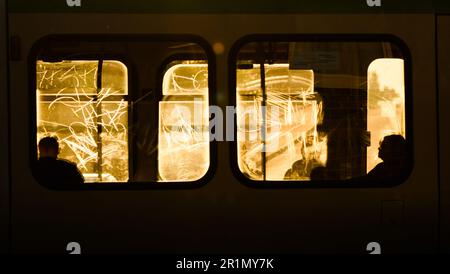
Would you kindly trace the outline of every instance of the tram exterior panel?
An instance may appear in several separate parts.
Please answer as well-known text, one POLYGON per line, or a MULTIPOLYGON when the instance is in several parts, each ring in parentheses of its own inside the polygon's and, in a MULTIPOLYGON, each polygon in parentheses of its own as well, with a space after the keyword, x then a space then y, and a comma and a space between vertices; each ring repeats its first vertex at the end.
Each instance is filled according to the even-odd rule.
MULTIPOLYGON (((437 116, 436 105, 435 14, 203 14, 105 14, 9 13, 9 35, 19 38, 20 48, 18 58, 9 60, 10 173, 11 189, 11 240, 13 253, 63 253, 68 242, 79 242, 86 253, 365 253, 367 243, 381 242, 383 253, 433 252, 438 249, 439 204, 437 116), (392 187, 359 187, 263 188, 248 187, 232 174, 230 142, 216 142, 217 150, 212 154, 215 170, 209 181, 199 188, 179 189, 77 190, 52 190, 40 185, 30 173, 30 119, 34 116, 27 107, 30 100, 35 100, 35 94, 31 92, 28 56, 35 42, 50 34, 135 34, 151 36, 157 34, 191 34, 202 37, 211 45, 220 42, 226 51, 215 55, 215 67, 209 67, 215 74, 215 103, 224 110, 230 103, 230 94, 236 91, 230 89, 229 58, 230 48, 242 37, 253 34, 262 34, 367 35, 392 35, 401 39, 408 48, 411 56, 411 84, 405 92, 412 98, 412 112, 406 117, 411 120, 414 160, 412 172, 403 183, 392 187)), ((438 22, 448 29, 448 18, 443 18, 438 22)), ((447 141, 441 135, 441 147, 448 145, 447 141)), ((448 178, 442 165, 442 180, 448 178)), ((441 117, 441 128, 448 130, 443 121, 441 117)), ((446 82, 441 84, 443 89, 449 89, 446 82)), ((446 103, 441 103, 441 110, 445 111, 446 103)))

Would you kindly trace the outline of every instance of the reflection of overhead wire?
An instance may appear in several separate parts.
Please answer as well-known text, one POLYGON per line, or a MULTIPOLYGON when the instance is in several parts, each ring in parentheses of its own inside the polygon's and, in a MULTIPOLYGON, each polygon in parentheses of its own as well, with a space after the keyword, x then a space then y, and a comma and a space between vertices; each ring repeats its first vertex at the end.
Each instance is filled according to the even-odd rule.
POLYGON ((200 90, 209 88, 208 87, 208 77, 207 79, 208 71, 206 70, 199 70, 191 77, 178 75, 174 73, 173 72, 172 79, 172 84, 174 88, 175 92, 196 93, 200 90), (190 84, 185 86, 188 86, 186 87, 182 87, 178 82, 179 79, 186 80, 190 84), (200 80, 197 79, 201 76, 204 78, 200 80))
MULTIPOLYGON (((245 137, 239 140, 239 144, 245 144, 245 149, 241 149, 239 157, 241 166, 245 168, 245 172, 255 179, 261 179, 262 174, 264 179, 266 165, 283 155, 288 157, 290 164, 300 157, 305 160, 303 168, 306 173, 308 163, 320 157, 322 153, 326 153, 326 138, 321 138, 317 132, 317 124, 321 121, 322 107, 319 95, 313 91, 312 78, 292 75, 287 75, 268 76, 265 80, 264 78, 245 81, 238 80, 237 89, 238 96, 237 105, 238 136, 245 137), (268 109, 265 116, 262 116, 261 91, 261 84, 264 80, 266 89, 268 89, 265 100, 268 109), (252 138, 250 134, 254 134, 262 130, 268 131, 268 136, 263 140, 252 138), (262 153, 266 145, 271 147, 270 151, 262 153), (299 142, 301 146, 297 151, 296 146, 299 142), (246 140, 247 136, 251 139, 246 140)), ((260 69, 265 65, 259 64, 260 69)), ((265 73, 269 74, 270 68, 265 73)))
MULTIPOLYGON (((310 85, 311 83, 310 79, 306 77, 294 76, 269 76, 271 77, 267 77, 266 82, 267 87, 278 84, 282 84, 286 82, 288 80, 290 80, 292 84, 295 84, 310 85)), ((260 79, 255 79, 257 80, 252 80, 238 86, 238 92, 240 92, 248 90, 254 90, 260 88, 260 79)), ((308 90, 301 91, 304 92, 311 92, 311 88, 308 88, 308 90)), ((291 91, 290 93, 295 93, 291 91)))

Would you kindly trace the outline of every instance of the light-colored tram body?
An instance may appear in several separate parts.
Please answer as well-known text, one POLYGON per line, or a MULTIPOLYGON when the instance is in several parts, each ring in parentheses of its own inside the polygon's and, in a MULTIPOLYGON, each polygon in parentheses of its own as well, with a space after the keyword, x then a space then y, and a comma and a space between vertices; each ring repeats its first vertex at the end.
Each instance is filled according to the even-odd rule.
MULTIPOLYGON (((1 29, 0 120, 2 125, 0 154, 1 240, 1 252, 26 253, 66 253, 67 242, 79 242, 84 253, 200 253, 204 254, 227 253, 367 253, 366 247, 369 242, 379 242, 383 253, 429 253, 450 250, 450 126, 446 120, 450 115, 449 49, 450 16, 431 13, 368 13, 364 14, 302 13, 212 13, 203 12, 131 13, 70 12, 33 12, 7 11, 5 1, 1 1, 1 29), (394 36, 403 41, 410 53, 410 83, 405 92, 411 100, 411 112, 405 117, 410 121, 413 150, 413 168, 407 179, 397 186, 365 187, 317 187, 259 188, 243 184, 233 173, 232 149, 229 142, 214 142, 211 155, 212 175, 202 187, 194 188, 120 189, 52 190, 38 184, 30 171, 30 127, 34 116, 28 102, 35 102, 35 94, 30 90, 29 55, 34 44, 40 39, 50 34, 79 35, 193 35, 203 38, 211 47, 216 43, 224 44, 224 52, 215 55, 209 69, 214 71, 214 103, 224 110, 231 101, 230 63, 230 50, 239 39, 252 34, 276 35, 280 34, 303 35, 363 36, 380 35, 394 36), (5 59, 7 42, 10 50, 9 59, 5 59)), ((141 77, 156 77, 156 68, 144 68, 148 71, 133 71, 141 77)), ((152 52, 147 52, 143 58, 152 58, 152 52)))

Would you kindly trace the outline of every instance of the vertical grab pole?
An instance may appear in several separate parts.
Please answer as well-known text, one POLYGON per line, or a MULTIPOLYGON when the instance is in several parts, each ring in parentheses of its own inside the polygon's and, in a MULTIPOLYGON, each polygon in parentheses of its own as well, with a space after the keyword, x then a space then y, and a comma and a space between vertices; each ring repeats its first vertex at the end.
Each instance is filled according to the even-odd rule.
POLYGON ((101 182, 102 180, 102 140, 101 136, 102 130, 102 118, 101 114, 102 112, 101 101, 99 104, 98 99, 98 95, 102 90, 102 72, 103 60, 99 60, 98 62, 97 79, 97 94, 94 101, 97 103, 96 109, 97 117, 96 121, 97 125, 97 165, 98 181, 101 182))
POLYGON ((262 148, 261 157, 262 157, 261 161, 262 165, 263 181, 266 181, 266 104, 267 96, 266 92, 265 75, 265 59, 264 46, 261 42, 259 49, 259 55, 258 53, 260 64, 260 82, 262 93, 262 112, 261 110, 262 120, 261 130, 262 148))

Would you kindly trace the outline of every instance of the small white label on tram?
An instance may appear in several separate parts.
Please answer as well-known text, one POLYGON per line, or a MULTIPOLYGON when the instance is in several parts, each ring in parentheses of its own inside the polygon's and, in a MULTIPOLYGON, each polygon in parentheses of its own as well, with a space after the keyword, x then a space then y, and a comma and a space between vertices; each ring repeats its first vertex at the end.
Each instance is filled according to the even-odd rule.
POLYGON ((81 0, 66 0, 66 3, 68 7, 81 7, 81 0))
POLYGON ((381 0, 366 0, 367 5, 370 7, 381 7, 381 0))
POLYGON ((381 254, 381 245, 377 242, 369 242, 371 243, 367 244, 366 251, 371 252, 368 254, 381 254))
POLYGON ((66 247, 66 251, 70 252, 68 253, 71 254, 81 254, 81 247, 79 243, 77 242, 71 242, 69 243, 68 243, 66 247))

